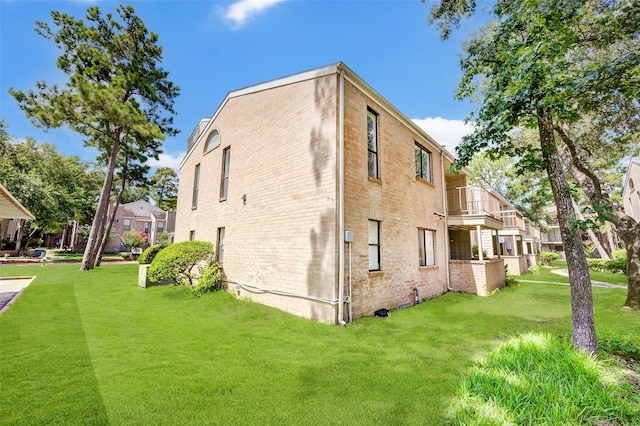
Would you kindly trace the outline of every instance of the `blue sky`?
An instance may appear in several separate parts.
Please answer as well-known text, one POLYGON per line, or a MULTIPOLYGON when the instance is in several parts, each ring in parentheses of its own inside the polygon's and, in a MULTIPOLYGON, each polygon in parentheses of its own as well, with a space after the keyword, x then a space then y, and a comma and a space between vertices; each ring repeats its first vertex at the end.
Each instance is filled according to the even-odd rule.
MULTIPOLYGON (((175 125, 182 133, 165 140, 160 161, 150 161, 149 165, 177 167, 185 152, 187 139, 201 118, 211 116, 229 91, 318 67, 342 61, 407 116, 415 121, 452 152, 459 139, 471 127, 462 123, 472 108, 469 104, 453 100, 453 93, 460 76, 458 62, 462 41, 482 23, 482 16, 465 22, 462 30, 455 32, 450 40, 442 42, 436 29, 426 24, 432 0, 344 0, 330 1, 318 0, 162 1, 126 1, 132 5, 150 30, 157 33, 164 50, 163 68, 170 73, 169 78, 182 88, 176 103, 175 125)), ((0 116, 8 123, 10 135, 19 140, 32 135, 36 140, 54 143, 64 155, 77 155, 85 161, 95 160, 96 152, 83 146, 81 137, 65 128, 46 132, 33 126, 7 91, 9 87, 26 90, 32 88, 37 80, 64 83, 67 77, 54 66, 58 53, 53 43, 35 34, 35 20, 50 22, 50 11, 56 10, 83 18, 88 6, 97 5, 105 12, 113 12, 120 2, 102 1, 62 1, 0 0, 0 116)))

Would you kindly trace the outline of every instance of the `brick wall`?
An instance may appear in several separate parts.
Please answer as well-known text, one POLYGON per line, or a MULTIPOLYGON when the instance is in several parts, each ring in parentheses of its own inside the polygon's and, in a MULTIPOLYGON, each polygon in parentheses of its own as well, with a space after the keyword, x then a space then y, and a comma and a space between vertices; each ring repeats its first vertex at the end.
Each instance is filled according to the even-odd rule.
POLYGON ((393 308, 413 303, 415 298, 414 288, 418 289, 420 299, 436 296, 446 292, 445 243, 444 220, 436 220, 434 212, 443 213, 440 152, 390 113, 347 80, 345 86, 345 229, 354 232, 355 238, 352 247, 353 316, 370 315, 379 308, 393 308), (378 113, 378 147, 380 180, 368 178, 367 129, 367 107, 378 113), (418 250, 418 227, 436 230, 436 266, 420 268, 418 250), (380 221, 381 271, 368 273, 368 219, 380 221), (433 184, 415 177, 414 146, 416 141, 432 152, 433 184))
MULTIPOLYGON (((336 107, 336 74, 231 98, 221 107, 211 126, 220 132, 220 145, 207 153, 203 152, 207 131, 180 168, 175 241, 189 240, 190 231, 195 231, 195 239, 216 242, 218 227, 225 227, 224 273, 229 280, 263 289, 331 299, 337 298, 336 124, 337 111, 336 107), (220 201, 222 150, 230 146, 230 164, 227 200, 220 201), (195 164, 201 164, 198 206, 192 210, 192 195, 195 164)), ((335 322, 336 306, 299 297, 249 291, 230 283, 230 289, 236 294, 307 318, 335 322)))
POLYGON ((465 292, 482 296, 487 296, 494 290, 503 286, 505 281, 504 264, 503 259, 496 259, 486 261, 450 260, 450 284, 454 291, 465 292))
POLYGON ((521 275, 528 270, 527 261, 527 255, 520 255, 518 256, 502 256, 504 260, 506 266, 508 266, 508 273, 511 275, 521 275))

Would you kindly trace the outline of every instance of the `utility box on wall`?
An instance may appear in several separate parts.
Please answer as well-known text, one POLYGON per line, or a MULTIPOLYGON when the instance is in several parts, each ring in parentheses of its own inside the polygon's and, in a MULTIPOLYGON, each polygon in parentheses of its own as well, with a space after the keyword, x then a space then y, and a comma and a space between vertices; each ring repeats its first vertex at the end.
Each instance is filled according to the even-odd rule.
POLYGON ((354 232, 352 231, 345 231, 344 240, 348 243, 353 243, 354 241, 354 232))

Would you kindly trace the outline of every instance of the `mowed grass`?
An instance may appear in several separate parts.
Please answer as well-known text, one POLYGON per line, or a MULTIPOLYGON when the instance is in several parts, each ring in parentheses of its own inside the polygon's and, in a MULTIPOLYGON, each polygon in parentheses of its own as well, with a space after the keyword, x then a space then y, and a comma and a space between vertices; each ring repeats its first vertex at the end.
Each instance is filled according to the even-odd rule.
MULTIPOLYGON (((450 411, 459 384, 471 366, 493 348, 519 333, 542 329, 561 334, 570 331, 569 287, 530 283, 502 290, 487 298, 450 293, 410 308, 394 311, 388 319, 362 318, 344 328, 305 320, 259 304, 242 301, 222 292, 196 298, 180 287, 137 288, 137 265, 104 265, 92 271, 80 272, 77 265, 0 266, 0 276, 37 275, 36 279, 0 318, 0 424, 188 424, 328 425, 333 424, 445 424, 451 422, 450 411)), ((594 288, 597 333, 603 336, 626 335, 639 340, 640 314, 621 308, 625 298, 625 290, 594 288)))
MULTIPOLYGON (((563 260, 556 260, 551 262, 551 266, 540 266, 539 273, 535 274, 530 271, 526 273, 522 276, 522 280, 538 281, 554 283, 569 283, 569 278, 550 272, 555 269, 567 270, 567 263, 563 260)), ((590 271, 590 276, 592 280, 625 286, 627 286, 627 276, 623 274, 615 274, 610 272, 590 271)))

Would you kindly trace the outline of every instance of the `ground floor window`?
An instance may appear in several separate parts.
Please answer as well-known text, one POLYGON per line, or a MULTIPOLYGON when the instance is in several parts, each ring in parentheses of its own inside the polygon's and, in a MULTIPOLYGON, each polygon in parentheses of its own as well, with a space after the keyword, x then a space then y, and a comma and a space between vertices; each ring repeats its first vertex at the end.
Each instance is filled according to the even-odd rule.
POLYGON ((375 220, 369 220, 368 225, 369 265, 369 271, 381 271, 380 260, 380 222, 375 220))
POLYGON ((436 264, 435 259, 435 232, 436 231, 422 228, 418 228, 419 250, 419 266, 432 266, 436 264))
POLYGON ((190 232, 189 239, 190 241, 194 241, 195 239, 195 230, 191 230, 190 232))

